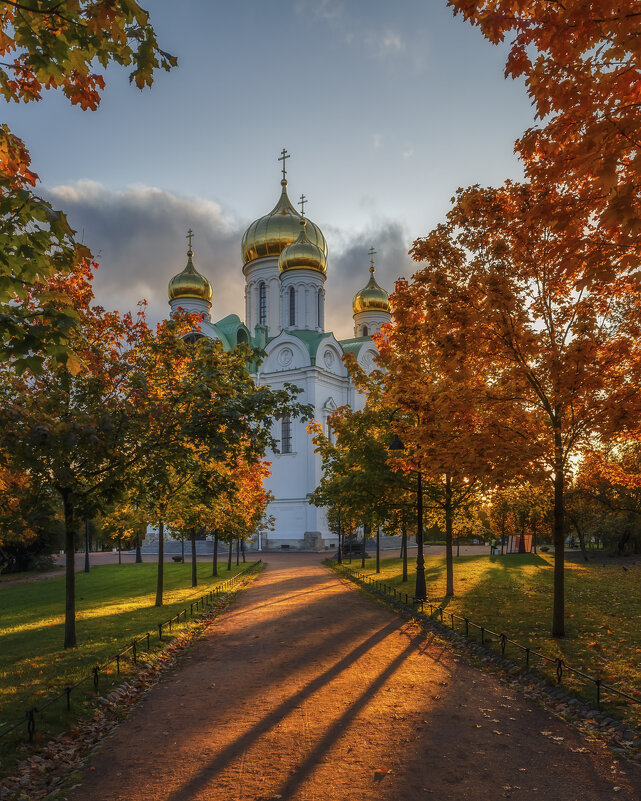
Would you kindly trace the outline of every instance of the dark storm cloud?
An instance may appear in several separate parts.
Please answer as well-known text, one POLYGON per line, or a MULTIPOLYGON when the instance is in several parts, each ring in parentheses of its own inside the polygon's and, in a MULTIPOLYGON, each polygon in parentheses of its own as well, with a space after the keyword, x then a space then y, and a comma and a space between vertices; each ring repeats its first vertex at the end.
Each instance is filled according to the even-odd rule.
MULTIPOLYGON (((94 182, 83 181, 73 185, 57 187, 47 193, 55 207, 64 209, 79 236, 91 249, 100 265, 95 282, 96 301, 108 309, 135 310, 140 298, 148 301, 148 318, 154 322, 168 316, 167 287, 169 281, 186 263, 186 231, 193 228, 196 268, 211 281, 213 289, 213 321, 235 312, 244 319, 244 282, 239 244, 248 221, 239 221, 215 203, 201 198, 180 196, 149 186, 136 186, 113 192, 94 182)), ((413 273, 412 263, 407 254, 411 240, 399 222, 384 220, 357 234, 327 227, 324 231, 329 247, 325 326, 340 338, 351 337, 353 329, 351 301, 355 293, 366 284, 369 277, 369 247, 375 247, 376 279, 390 293, 397 277, 413 273)))
POLYGON ((374 258, 377 282, 389 292, 393 292, 395 280, 400 276, 409 277, 415 270, 415 265, 407 253, 413 241, 400 222, 384 219, 364 231, 346 238, 337 231, 325 231, 330 245, 330 252, 326 290, 326 319, 328 326, 344 337, 352 335, 352 313, 351 302, 355 293, 366 285, 369 278, 370 258, 367 251, 373 246, 376 252, 374 258), (331 248, 332 239, 336 244, 336 248, 331 248))
POLYGON ((187 245, 185 237, 189 227, 194 231, 194 259, 197 269, 211 281, 214 291, 213 318, 219 318, 231 312, 244 315, 243 284, 240 255, 240 243, 244 226, 224 212, 218 204, 199 198, 179 196, 153 187, 136 186, 113 192, 96 183, 84 181, 73 185, 56 187, 47 194, 55 206, 64 209, 72 226, 92 251, 100 265, 95 282, 96 300, 107 308, 116 308, 122 311, 135 308, 140 299, 147 299, 149 319, 156 321, 168 315, 167 288, 169 280, 185 266, 187 245))

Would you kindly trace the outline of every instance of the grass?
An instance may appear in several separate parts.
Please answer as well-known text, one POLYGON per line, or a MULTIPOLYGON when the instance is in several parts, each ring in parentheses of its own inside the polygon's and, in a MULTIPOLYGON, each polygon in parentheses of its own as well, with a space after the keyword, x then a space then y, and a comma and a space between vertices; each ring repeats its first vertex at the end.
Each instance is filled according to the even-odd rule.
MULTIPOLYGON (((566 637, 559 639, 551 636, 553 585, 553 556, 546 554, 512 555, 501 556, 473 555, 454 558, 455 596, 445 598, 445 557, 426 557, 426 578, 429 600, 450 612, 460 615, 546 655, 563 658, 566 663, 641 699, 641 629, 638 622, 641 617, 641 564, 566 562, 566 637)), ((383 559, 379 579, 401 592, 413 596, 415 577, 414 559, 410 561, 409 582, 402 583, 401 559, 383 559)), ((608 711, 620 717, 623 713, 632 724, 641 725, 641 706, 608 698, 608 711)), ((564 673, 562 684, 592 702, 596 701, 593 683, 584 684, 571 674, 564 673)), ((505 655, 518 663, 524 656, 509 644, 505 655)), ((375 560, 368 559, 364 572, 375 577, 375 560)), ((354 559, 351 566, 360 569, 360 560, 354 559)), ((458 630, 463 631, 463 624, 458 623, 458 630)), ((446 614, 443 622, 451 623, 446 614)))
MULTIPOLYGON (((246 565, 226 570, 226 564, 219 563, 217 579, 211 576, 211 562, 198 562, 198 587, 191 587, 191 564, 164 563, 164 604, 162 608, 155 607, 156 563, 106 565, 93 567, 90 573, 76 573, 77 619, 76 623, 78 648, 63 650, 65 592, 64 577, 54 577, 29 583, 0 585, 0 729, 24 717, 25 710, 82 678, 97 664, 102 664, 129 645, 132 639, 150 632, 152 648, 158 647, 157 624, 163 622, 221 582, 243 569, 246 565)), ((69 725, 73 718, 64 712, 64 701, 53 705, 43 720, 38 721, 39 739, 43 739, 69 725)), ((15 738, 12 734, 0 740, 0 765, 5 767, 12 762, 11 752, 24 733, 20 727, 15 738)), ((92 705, 90 681, 72 696, 75 713, 82 715, 92 705)), ((101 692, 108 692, 110 686, 116 683, 115 666, 101 676, 101 692)), ((163 628, 163 642, 167 641, 171 635, 163 628)), ((129 659, 123 662, 124 673, 129 669, 129 659)))

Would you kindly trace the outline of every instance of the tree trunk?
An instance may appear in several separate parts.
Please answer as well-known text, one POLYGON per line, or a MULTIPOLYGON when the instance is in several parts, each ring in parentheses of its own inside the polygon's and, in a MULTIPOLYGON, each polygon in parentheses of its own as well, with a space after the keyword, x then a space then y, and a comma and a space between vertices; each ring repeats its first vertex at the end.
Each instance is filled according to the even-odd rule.
POLYGON ((454 596, 453 573, 453 555, 452 551, 453 543, 453 514, 452 495, 451 476, 448 474, 445 479, 445 518, 446 540, 446 597, 454 596))
POLYGON ((536 538, 537 532, 537 525, 536 520, 532 520, 532 549, 535 555, 537 552, 537 542, 536 538))
POLYGON ((417 474, 417 535, 416 539, 417 543, 416 576, 415 599, 419 600, 426 600, 426 592, 425 567, 423 549, 423 504, 422 477, 420 471, 417 474))
POLYGON ((242 562, 246 564, 245 544, 244 538, 242 541, 241 539, 241 550, 242 562))
POLYGON ((85 555, 84 572, 89 574, 90 570, 89 549, 89 520, 85 518, 85 555))
POLYGON ((376 573, 380 573, 380 527, 378 525, 376 535, 376 573))
POLYGON ((240 538, 236 538, 236 566, 239 566, 240 562, 240 538))
POLYGON ((368 532, 368 526, 364 524, 363 527, 363 539, 361 557, 361 568, 365 567, 366 541, 368 532))
POLYGON ((181 540, 181 562, 184 563, 185 561, 185 540, 184 533, 182 533, 181 540))
POLYGON ((197 569, 196 536, 196 531, 195 527, 192 527, 190 532, 191 546, 191 571, 192 587, 196 587, 198 582, 197 579, 197 569))
POLYGON ((73 505, 68 495, 63 495, 63 501, 65 524, 65 573, 66 577, 65 588, 65 615, 64 648, 73 648, 77 646, 75 626, 75 538, 73 505))
POLYGON ((218 556, 218 534, 214 532, 213 556, 212 572, 212 576, 218 576, 217 564, 218 556))
POLYGON ((402 541, 401 546, 402 552, 403 568, 403 582, 408 582, 408 552, 407 533, 407 529, 404 523, 401 531, 402 533, 402 541))
POLYGON ((338 519, 338 539, 337 562, 338 564, 342 564, 343 560, 342 545, 342 533, 341 528, 340 513, 338 519))
POLYGON ((164 520, 159 520, 158 543, 158 554, 157 577, 157 588, 155 604, 156 607, 161 607, 163 603, 164 555, 164 520))
POLYGON ((228 558, 227 571, 230 572, 231 570, 232 565, 233 545, 233 539, 230 538, 229 545, 229 551, 228 558))
POLYGON ((140 534, 140 530, 137 526, 136 533, 136 550, 135 563, 142 563, 141 545, 140 534))
POLYGON ((564 474, 561 429, 558 424, 554 431, 555 458, 554 467, 554 519, 553 524, 554 558, 554 590, 552 636, 561 637, 565 635, 564 612, 564 548, 565 544, 564 517, 564 474))
POLYGON ((119 533, 118 540, 118 564, 120 565, 122 564, 121 557, 122 550, 121 547, 121 536, 119 533))

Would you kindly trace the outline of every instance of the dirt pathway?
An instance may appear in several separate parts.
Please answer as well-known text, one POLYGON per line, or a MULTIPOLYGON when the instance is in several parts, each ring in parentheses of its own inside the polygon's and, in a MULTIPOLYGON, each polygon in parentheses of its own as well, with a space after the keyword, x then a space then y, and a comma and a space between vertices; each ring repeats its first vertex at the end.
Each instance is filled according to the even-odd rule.
POLYGON ((490 676, 486 676, 430 642, 415 636, 407 624, 324 569, 316 555, 270 555, 268 568, 238 599, 233 609, 186 654, 177 670, 154 688, 93 756, 79 786, 68 794, 70 801, 263 801, 280 798, 290 801, 413 801, 417 799, 488 801, 504 798, 553 801, 637 801, 641 796, 641 769, 616 762, 601 745, 587 745, 574 730, 534 706, 490 676), (389 774, 374 773, 378 767, 392 770, 389 774))

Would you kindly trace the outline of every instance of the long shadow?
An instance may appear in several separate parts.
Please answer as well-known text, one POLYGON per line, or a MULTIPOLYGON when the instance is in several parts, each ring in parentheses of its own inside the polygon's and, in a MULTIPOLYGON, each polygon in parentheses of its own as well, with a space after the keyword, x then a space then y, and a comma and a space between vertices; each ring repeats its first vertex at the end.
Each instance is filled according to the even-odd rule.
MULTIPOLYGON (((306 699, 334 679, 366 653, 398 629, 398 621, 392 621, 376 632, 345 656, 273 710, 251 729, 225 748, 181 788, 177 789, 168 796, 168 801, 190 801, 216 774, 223 767, 246 750, 262 735, 268 731, 306 699)), ((413 646, 411 643, 403 653, 403 660, 413 646)))
POLYGON ((286 799, 291 797, 294 792, 305 779, 324 753, 328 751, 339 737, 344 734, 346 729, 358 714, 417 647, 421 637, 414 637, 404 650, 397 655, 394 659, 336 721, 332 725, 293 774, 278 791, 274 797, 281 796, 286 799))

